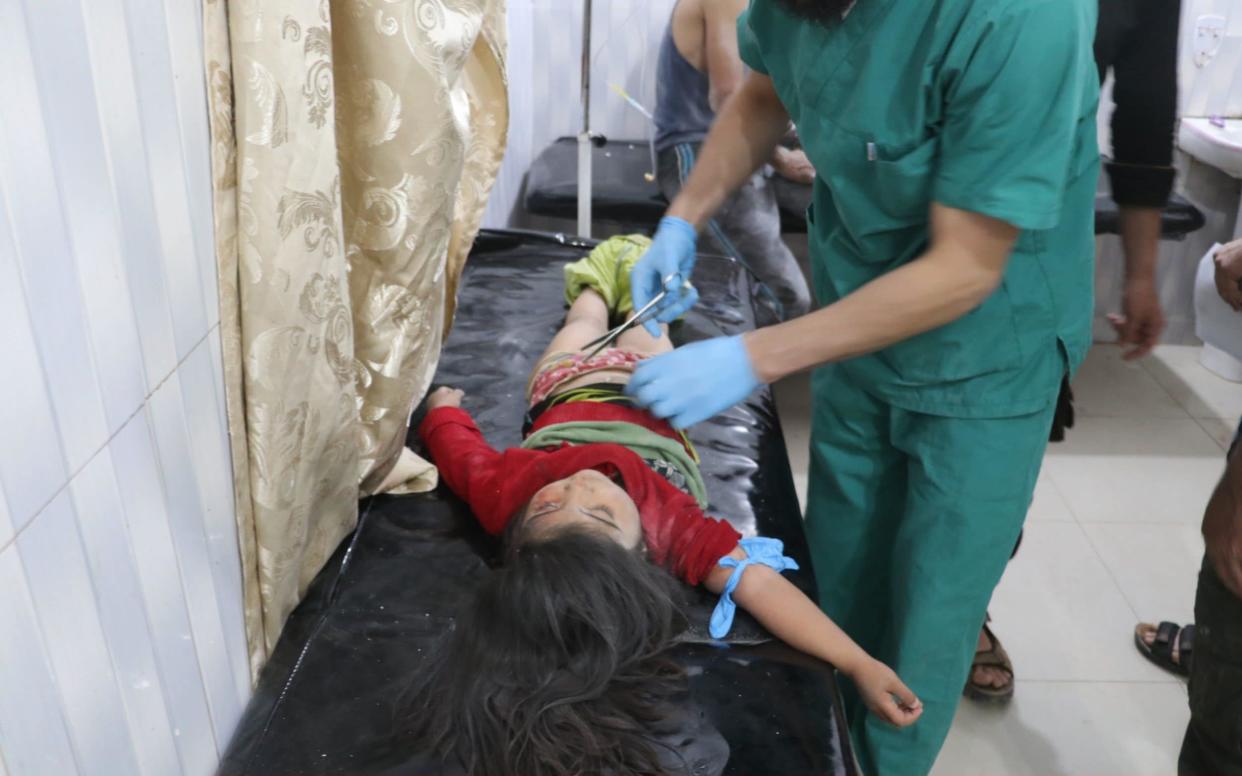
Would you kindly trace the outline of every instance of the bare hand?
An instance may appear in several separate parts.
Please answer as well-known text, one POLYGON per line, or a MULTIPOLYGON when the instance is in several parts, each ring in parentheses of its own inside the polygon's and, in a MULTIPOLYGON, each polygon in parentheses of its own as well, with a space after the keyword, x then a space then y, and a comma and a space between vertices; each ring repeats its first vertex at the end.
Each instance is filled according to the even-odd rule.
POLYGON ((1124 360, 1133 360, 1148 355, 1158 342, 1165 325, 1165 319, 1154 284, 1146 281, 1127 282, 1123 296, 1123 314, 1119 315, 1114 314, 1107 317, 1118 335, 1118 344, 1129 349, 1123 355, 1124 360))
POLYGON ((773 161, 773 167, 780 176, 797 183, 808 184, 813 183, 816 172, 804 151, 800 149, 786 149, 782 148, 777 151, 773 161))
POLYGON ((922 715, 923 705, 914 693, 902 682, 891 668, 877 660, 869 660, 864 666, 854 671, 851 677, 862 698, 869 709, 880 718, 898 727, 905 727, 914 723, 922 715))
POLYGON ((1218 292, 1222 299, 1236 311, 1242 312, 1242 240, 1236 240, 1219 248, 1214 256, 1215 268, 1215 281, 1218 292))
POLYGON ((444 386, 438 388, 429 395, 426 402, 428 409, 435 409, 443 407, 460 407, 465 394, 464 391, 450 387, 444 386))

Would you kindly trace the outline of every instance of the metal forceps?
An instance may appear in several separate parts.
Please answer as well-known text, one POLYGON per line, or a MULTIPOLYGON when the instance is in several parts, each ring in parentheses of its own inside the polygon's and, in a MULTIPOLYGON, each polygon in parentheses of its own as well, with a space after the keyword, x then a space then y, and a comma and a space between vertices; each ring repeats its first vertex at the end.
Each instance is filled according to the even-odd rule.
MULTIPOLYGON (((663 289, 645 305, 629 320, 615 327, 600 337, 584 345, 581 350, 590 350, 585 358, 591 358, 612 344, 622 334, 630 329, 643 323, 647 314, 667 296, 668 291, 663 289)), ((663 279, 662 286, 677 278, 678 274, 670 274, 663 279)), ((682 288, 690 288, 689 282, 684 282, 682 288)))

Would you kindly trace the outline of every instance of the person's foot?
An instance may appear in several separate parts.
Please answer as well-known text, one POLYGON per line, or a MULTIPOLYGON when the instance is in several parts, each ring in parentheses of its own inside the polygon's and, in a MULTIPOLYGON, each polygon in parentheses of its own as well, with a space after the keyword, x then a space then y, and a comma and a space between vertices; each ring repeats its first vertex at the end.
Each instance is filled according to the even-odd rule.
MULTIPOLYGON (((1001 667, 977 663, 972 666, 971 683, 981 687, 988 687, 999 690, 1012 683, 1013 677, 1001 667)), ((976 655, 988 653, 993 649, 994 644, 987 630, 984 629, 980 631, 977 643, 976 655)))
POLYGON ((1193 651, 1194 625, 1190 624, 1183 627, 1171 622, 1163 622, 1158 625, 1147 623, 1139 623, 1135 629, 1135 643, 1141 654, 1160 667, 1183 676, 1187 675, 1193 651))
POLYGON ((1012 664, 1005 650, 989 627, 985 624, 979 634, 974 662, 963 693, 970 699, 982 701, 1005 701, 1012 697, 1014 690, 1014 674, 1012 664))

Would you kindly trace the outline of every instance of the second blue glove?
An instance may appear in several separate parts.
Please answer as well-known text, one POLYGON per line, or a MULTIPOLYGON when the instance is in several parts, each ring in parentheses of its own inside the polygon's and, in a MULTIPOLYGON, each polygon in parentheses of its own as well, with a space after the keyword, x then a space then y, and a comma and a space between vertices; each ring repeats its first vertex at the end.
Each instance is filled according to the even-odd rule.
POLYGON ((626 388, 626 393, 640 405, 658 417, 669 419, 675 428, 682 429, 713 416, 743 400, 760 385, 741 335, 695 342, 640 362, 626 388))

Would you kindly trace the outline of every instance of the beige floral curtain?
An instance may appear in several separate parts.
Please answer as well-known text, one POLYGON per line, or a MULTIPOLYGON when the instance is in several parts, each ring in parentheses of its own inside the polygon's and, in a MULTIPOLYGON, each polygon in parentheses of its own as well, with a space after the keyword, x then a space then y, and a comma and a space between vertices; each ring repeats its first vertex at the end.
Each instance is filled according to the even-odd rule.
POLYGON ((356 523, 357 498, 380 490, 409 491, 434 487, 434 470, 403 447, 410 412, 429 384, 451 313, 456 284, 501 160, 508 118, 503 60, 503 0, 204 0, 225 374, 251 658, 255 675, 279 636, 283 623, 329 555, 356 523))

